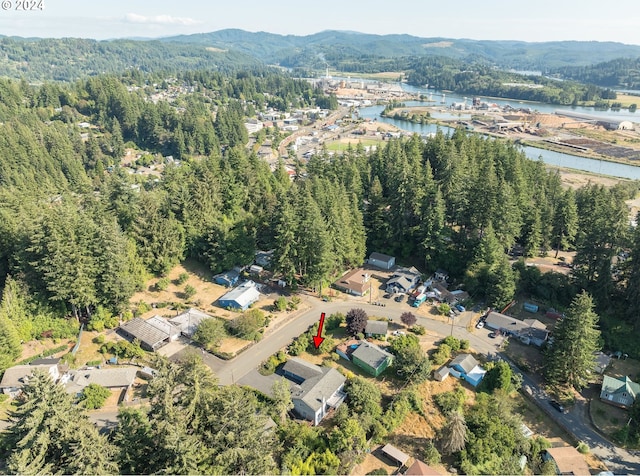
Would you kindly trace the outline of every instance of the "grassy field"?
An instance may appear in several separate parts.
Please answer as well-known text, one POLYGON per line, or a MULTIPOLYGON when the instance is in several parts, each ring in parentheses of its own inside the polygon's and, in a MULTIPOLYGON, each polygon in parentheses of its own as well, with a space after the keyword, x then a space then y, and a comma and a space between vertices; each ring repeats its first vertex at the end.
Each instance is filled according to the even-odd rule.
POLYGON ((383 140, 371 139, 350 138, 348 139, 343 139, 327 143, 326 146, 327 150, 332 151, 337 151, 341 152, 347 150, 351 143, 351 147, 355 147, 359 142, 365 147, 372 146, 376 146, 380 144, 383 140))

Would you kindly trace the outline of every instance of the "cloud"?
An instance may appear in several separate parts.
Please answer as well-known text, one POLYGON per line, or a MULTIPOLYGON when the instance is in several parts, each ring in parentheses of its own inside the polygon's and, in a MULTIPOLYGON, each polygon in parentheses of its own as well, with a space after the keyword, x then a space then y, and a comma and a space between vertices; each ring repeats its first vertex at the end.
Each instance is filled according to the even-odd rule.
POLYGON ((176 17, 169 15, 145 16, 133 13, 129 13, 125 15, 125 20, 130 23, 160 25, 171 25, 190 26, 200 24, 203 22, 191 18, 183 17, 176 17))

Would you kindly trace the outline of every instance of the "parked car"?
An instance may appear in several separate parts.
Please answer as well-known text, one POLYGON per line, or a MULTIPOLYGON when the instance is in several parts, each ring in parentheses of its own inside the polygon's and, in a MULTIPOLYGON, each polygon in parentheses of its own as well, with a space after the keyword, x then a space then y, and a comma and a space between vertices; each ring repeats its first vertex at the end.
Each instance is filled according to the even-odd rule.
POLYGON ((397 296, 396 295, 395 300, 397 302, 402 302, 404 300, 405 296, 402 294, 401 294, 397 296))
POLYGON ((476 328, 481 329, 483 328, 485 324, 484 320, 481 320, 476 324, 476 328))
POLYGON ((405 332, 403 331, 397 330, 392 333, 395 336, 405 335, 405 332))
POLYGON ((386 299, 387 299, 391 298, 391 294, 389 293, 387 293, 382 296, 386 299))
POLYGON ((456 309, 460 312, 464 312, 466 311, 465 307, 460 304, 456 304, 455 306, 455 310, 456 309))
POLYGON ((556 400, 552 400, 548 403, 558 411, 562 413, 566 412, 565 411, 565 409, 563 405, 557 401, 556 400))
POLYGON ((498 335, 494 332, 490 332, 488 335, 489 338, 496 338, 497 336, 498 335))

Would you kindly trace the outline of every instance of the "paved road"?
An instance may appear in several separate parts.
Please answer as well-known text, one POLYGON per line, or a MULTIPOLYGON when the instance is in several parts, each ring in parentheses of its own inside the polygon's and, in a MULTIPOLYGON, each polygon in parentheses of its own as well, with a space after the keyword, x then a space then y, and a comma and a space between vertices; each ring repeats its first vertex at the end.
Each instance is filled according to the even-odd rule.
MULTIPOLYGON (((209 354, 204 354, 204 360, 217 375, 221 384, 227 385, 237 382, 255 369, 264 360, 287 345, 320 318, 320 311, 329 314, 336 312, 346 313, 351 308, 360 307, 366 310, 368 314, 387 317, 400 324, 400 315, 411 308, 405 303, 396 303, 391 300, 385 300, 386 308, 359 302, 323 302, 316 298, 308 296, 304 299, 311 305, 311 309, 275 331, 259 343, 230 361, 224 361, 209 354)), ((590 424, 585 400, 577 403, 567 414, 561 414, 549 405, 549 396, 541 390, 533 380, 516 368, 523 377, 523 387, 535 402, 555 420, 578 439, 588 444, 592 452, 602 460, 610 470, 618 474, 640 474, 640 454, 635 454, 616 447, 594 431, 590 424)), ((473 316, 473 312, 465 312, 454 319, 453 324, 418 316, 417 323, 424 326, 430 332, 445 336, 451 333, 458 338, 468 339, 473 349, 488 356, 507 358, 499 353, 500 340, 487 338, 489 331, 485 329, 478 330, 473 333, 467 332, 467 327, 473 316)))

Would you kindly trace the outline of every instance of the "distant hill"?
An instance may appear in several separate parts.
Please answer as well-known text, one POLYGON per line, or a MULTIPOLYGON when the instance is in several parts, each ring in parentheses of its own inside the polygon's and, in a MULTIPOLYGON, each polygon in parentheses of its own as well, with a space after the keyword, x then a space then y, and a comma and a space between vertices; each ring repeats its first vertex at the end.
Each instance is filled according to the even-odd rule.
POLYGON ((640 90, 640 58, 622 58, 583 67, 574 66, 559 68, 556 72, 562 77, 582 82, 586 82, 605 87, 635 90, 640 90))
MULTIPOLYGON (((437 38, 425 38, 408 35, 379 35, 340 31, 327 31, 305 36, 283 35, 261 32, 255 33, 237 29, 227 29, 209 33, 168 37, 159 41, 203 44, 224 49, 236 49, 269 63, 275 63, 290 67, 309 67, 329 60, 339 61, 348 57, 369 57, 390 58, 435 55, 461 59, 486 61, 501 67, 544 71, 554 68, 591 65, 598 61, 607 61, 622 57, 640 57, 640 46, 611 42, 595 42, 573 41, 531 43, 519 41, 495 41, 437 38)), ((334 68, 338 67, 334 64, 330 64, 334 68)))
POLYGON ((82 77, 105 73, 119 73, 131 69, 147 72, 202 69, 225 70, 262 65, 260 61, 237 50, 225 51, 203 45, 127 40, 99 41, 87 39, 40 39, 12 37, 1 37, 0 42, 0 76, 26 79, 30 81, 56 80, 61 81, 72 81, 82 77))
POLYGON ((377 35, 343 31, 325 31, 306 36, 282 35, 263 32, 255 33, 237 29, 227 29, 209 33, 176 36, 151 40, 142 38, 102 41, 83 39, 48 39, 9 37, 0 37, 0 75, 33 81, 54 80, 71 81, 81 77, 103 73, 118 73, 132 68, 144 72, 204 69, 229 70, 272 64, 290 68, 320 71, 326 67, 343 72, 368 72, 408 70, 416 58, 437 56, 484 64, 505 69, 547 71, 562 71, 566 68, 591 66, 596 61, 610 61, 621 58, 640 58, 640 47, 610 42, 580 42, 576 41, 535 43, 515 41, 483 41, 466 39, 424 38, 408 35, 377 35))

